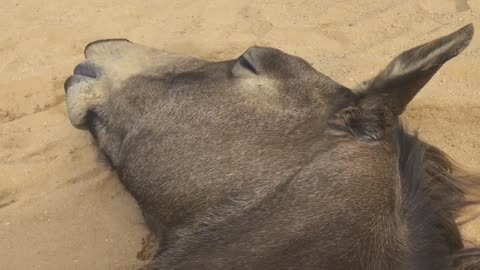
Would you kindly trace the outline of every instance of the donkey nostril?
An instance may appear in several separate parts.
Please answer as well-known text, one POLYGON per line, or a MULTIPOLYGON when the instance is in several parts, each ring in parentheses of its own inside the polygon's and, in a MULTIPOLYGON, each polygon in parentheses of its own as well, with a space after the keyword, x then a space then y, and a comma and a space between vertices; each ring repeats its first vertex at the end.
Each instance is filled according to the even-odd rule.
POLYGON ((97 67, 92 63, 88 61, 85 61, 85 62, 78 64, 75 68, 73 73, 76 75, 80 75, 92 78, 97 78, 97 67))
POLYGON ((64 89, 66 93, 68 89, 74 84, 76 80, 75 77, 77 77, 73 75, 67 78, 67 79, 64 83, 64 89))

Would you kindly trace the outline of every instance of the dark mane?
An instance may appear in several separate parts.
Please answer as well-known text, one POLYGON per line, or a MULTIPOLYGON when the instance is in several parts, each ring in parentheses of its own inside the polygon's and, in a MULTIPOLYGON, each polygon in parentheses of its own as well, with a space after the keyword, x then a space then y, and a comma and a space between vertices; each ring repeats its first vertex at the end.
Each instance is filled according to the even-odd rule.
POLYGON ((480 185, 478 180, 466 176, 443 151, 420 140, 417 135, 411 135, 401 126, 394 131, 398 149, 398 165, 400 177, 397 200, 397 209, 399 228, 405 230, 404 239, 400 239, 406 247, 407 269, 452 269, 472 269, 478 261, 473 255, 479 256, 479 249, 464 250, 463 240, 456 221, 464 207, 477 202, 467 199, 468 196, 476 197, 475 191, 479 190, 480 185), (471 260, 477 260, 475 263, 471 260))

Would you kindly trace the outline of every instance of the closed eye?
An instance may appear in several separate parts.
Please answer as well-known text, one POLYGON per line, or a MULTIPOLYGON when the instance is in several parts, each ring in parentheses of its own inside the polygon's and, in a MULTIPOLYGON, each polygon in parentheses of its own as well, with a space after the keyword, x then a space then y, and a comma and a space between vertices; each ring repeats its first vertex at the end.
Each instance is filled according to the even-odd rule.
POLYGON ((259 74, 258 73, 256 69, 250 61, 243 55, 238 58, 238 60, 239 64, 243 67, 249 70, 255 74, 259 74))

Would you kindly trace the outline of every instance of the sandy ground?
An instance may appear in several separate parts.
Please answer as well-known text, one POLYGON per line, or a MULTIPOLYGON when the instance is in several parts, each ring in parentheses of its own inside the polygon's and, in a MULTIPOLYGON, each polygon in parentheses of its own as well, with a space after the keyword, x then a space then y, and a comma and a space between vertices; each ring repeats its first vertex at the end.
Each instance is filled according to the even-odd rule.
MULTIPOLYGON (((305 58, 320 70, 347 86, 353 86, 374 74, 399 52, 454 30, 470 22, 475 23, 478 32, 471 45, 462 55, 448 63, 410 105, 405 117, 410 127, 419 127, 421 136, 426 140, 437 145, 472 170, 480 169, 480 54, 480 1, 454 0, 395 0, 219 1, 165 1, 104 1, 3 0, 0 9, 0 269, 133 269, 143 263, 137 256, 147 232, 136 204, 119 183, 115 175, 99 157, 87 132, 74 129, 66 116, 63 81, 81 59, 84 45, 94 39, 124 37, 136 42, 176 52, 214 60, 226 59, 237 56, 252 44, 273 46, 305 58)), ((480 242, 480 222, 466 224, 464 231, 470 241, 480 242)))

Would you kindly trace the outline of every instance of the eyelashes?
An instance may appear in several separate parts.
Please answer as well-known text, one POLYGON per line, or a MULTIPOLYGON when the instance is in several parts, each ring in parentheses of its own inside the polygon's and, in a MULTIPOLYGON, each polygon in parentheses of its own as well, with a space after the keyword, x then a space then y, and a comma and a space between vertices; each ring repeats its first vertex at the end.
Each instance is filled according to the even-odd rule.
POLYGON ((255 74, 259 74, 258 73, 256 69, 252 63, 245 57, 243 56, 244 55, 240 56, 238 60, 240 65, 245 68, 249 70, 255 74))

